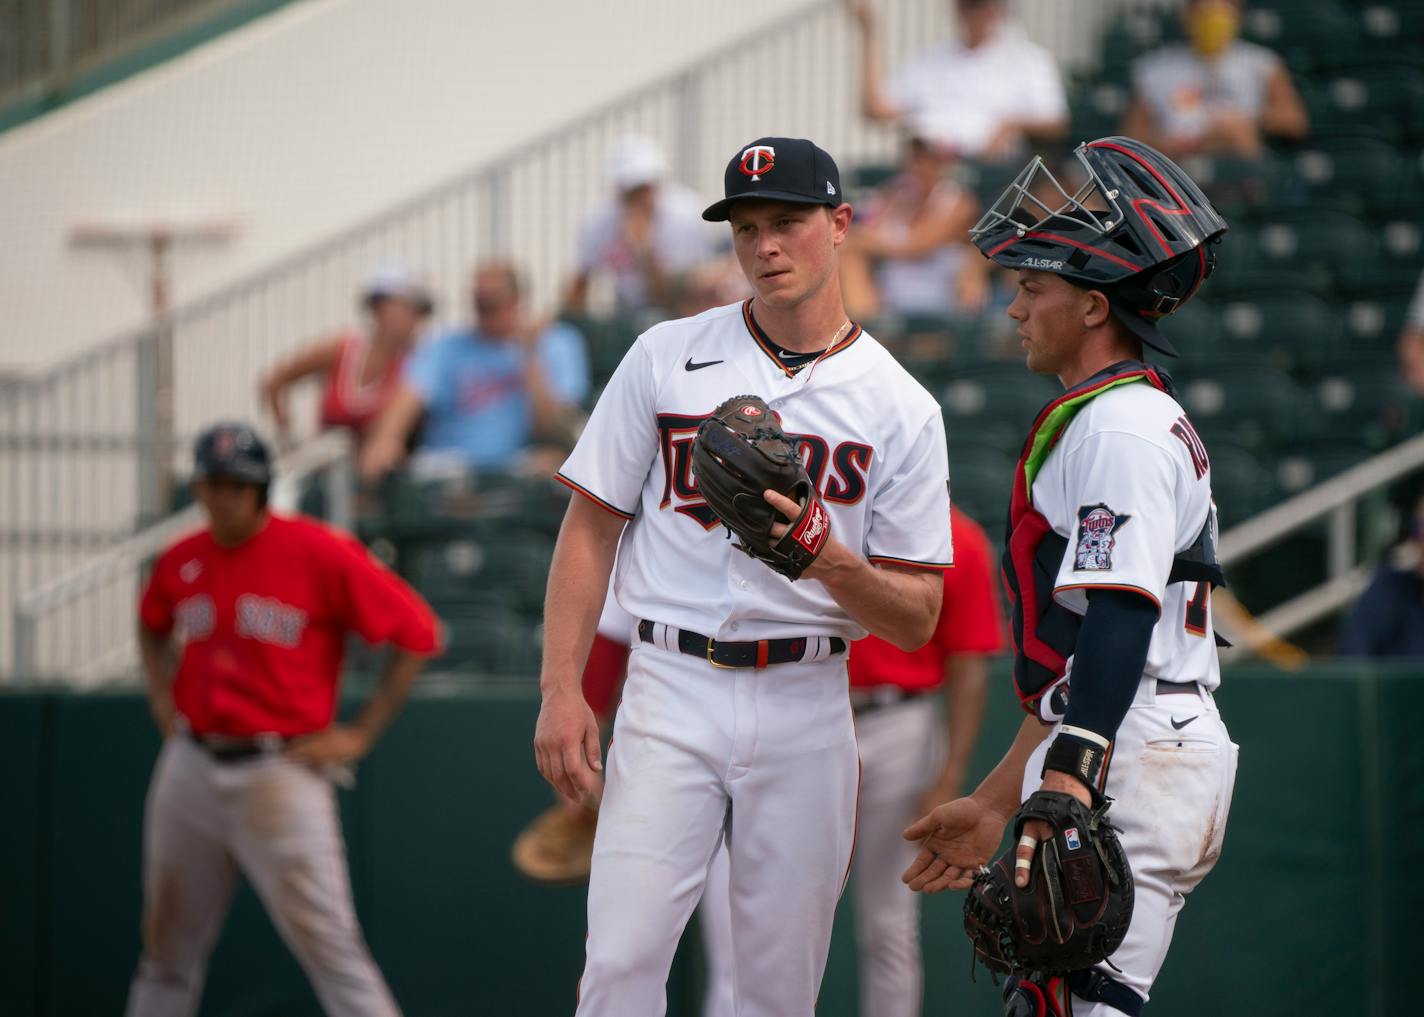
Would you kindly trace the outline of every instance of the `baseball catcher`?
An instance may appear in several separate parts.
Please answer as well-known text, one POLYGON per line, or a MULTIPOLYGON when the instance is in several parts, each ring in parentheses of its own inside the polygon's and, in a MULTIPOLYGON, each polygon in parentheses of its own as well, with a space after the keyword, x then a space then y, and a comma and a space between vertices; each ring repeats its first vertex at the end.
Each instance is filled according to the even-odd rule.
POLYGON ((701 425, 693 445, 692 462, 699 492, 728 531, 740 538, 736 547, 794 581, 800 577, 819 555, 830 533, 830 517, 819 501, 792 439, 787 436, 767 403, 754 395, 739 395, 722 402, 701 425), (787 496, 803 507, 795 520, 783 520, 763 496, 768 489, 787 496), (772 535, 773 524, 790 522, 789 528, 778 538, 772 535))

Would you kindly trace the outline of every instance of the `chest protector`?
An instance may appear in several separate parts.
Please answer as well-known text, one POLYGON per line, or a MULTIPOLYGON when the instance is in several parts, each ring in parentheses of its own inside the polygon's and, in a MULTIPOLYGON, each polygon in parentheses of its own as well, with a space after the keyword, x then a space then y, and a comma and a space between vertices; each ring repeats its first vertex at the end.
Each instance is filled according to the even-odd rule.
MULTIPOLYGON (((1017 694, 1024 709, 1048 723, 1062 719, 1067 703, 1065 672, 1068 657, 1074 652, 1082 618, 1056 601, 1053 592, 1069 538, 1058 534, 1030 501, 1034 480, 1069 423, 1088 402, 1105 392, 1123 385, 1145 383, 1174 396, 1170 379, 1158 369, 1137 361, 1122 361, 1102 371, 1047 404, 1035 417, 1015 472, 1002 565, 1002 576, 1011 609, 1011 629, 1015 652, 1013 673, 1017 694)), ((1214 509, 1210 509, 1201 531, 1191 546, 1174 557, 1168 583, 1206 581, 1216 588, 1225 582, 1215 554, 1214 509)))

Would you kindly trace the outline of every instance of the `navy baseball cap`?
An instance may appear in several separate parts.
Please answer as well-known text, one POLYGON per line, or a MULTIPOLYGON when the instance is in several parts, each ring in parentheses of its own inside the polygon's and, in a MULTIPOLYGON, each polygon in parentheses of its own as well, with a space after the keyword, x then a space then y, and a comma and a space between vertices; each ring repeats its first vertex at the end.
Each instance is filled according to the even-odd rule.
POLYGON ((702 213, 706 221, 721 222, 729 219, 731 205, 740 199, 760 199, 837 207, 843 203, 838 167, 830 155, 807 139, 763 137, 743 147, 728 163, 724 176, 725 198, 711 205, 702 213))

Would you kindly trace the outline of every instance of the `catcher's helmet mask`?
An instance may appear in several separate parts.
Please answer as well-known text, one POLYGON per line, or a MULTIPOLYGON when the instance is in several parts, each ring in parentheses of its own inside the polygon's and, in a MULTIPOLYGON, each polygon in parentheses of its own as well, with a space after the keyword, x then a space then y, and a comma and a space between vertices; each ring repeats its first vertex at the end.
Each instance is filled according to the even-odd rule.
POLYGON ((1115 316, 1142 341, 1168 355, 1177 355, 1174 345, 1156 328, 1156 322, 1181 307, 1212 272, 1216 260, 1213 247, 1228 230, 1227 223, 1188 175, 1157 150, 1128 137, 1111 137, 1081 144, 1075 150, 1076 166, 1084 175, 1082 184, 1069 190, 1039 156, 1021 171, 971 230, 971 239, 986 257, 1008 268, 1049 271, 1078 286, 1103 291, 1115 316))

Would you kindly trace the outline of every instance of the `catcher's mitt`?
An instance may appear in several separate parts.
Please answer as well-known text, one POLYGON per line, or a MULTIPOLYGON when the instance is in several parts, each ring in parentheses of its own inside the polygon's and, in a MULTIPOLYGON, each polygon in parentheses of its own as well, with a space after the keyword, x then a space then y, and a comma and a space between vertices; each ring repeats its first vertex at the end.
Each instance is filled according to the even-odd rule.
POLYGON ((1091 810, 1070 794, 1038 790, 1022 806, 1012 821, 1015 846, 1027 820, 1042 820, 1052 827, 1055 835, 1036 846, 1027 886, 1021 889, 1014 884, 1014 845, 975 879, 964 905, 965 930, 973 944, 976 958, 994 971, 1017 975, 1031 973, 1062 975, 1101 963, 1119 947, 1127 932, 1133 910, 1134 890, 1130 868, 1115 831, 1107 821, 1108 800, 1091 810))
POLYGON ((742 395, 722 402, 700 426, 692 448, 692 464, 699 492, 722 523, 740 539, 737 547, 790 579, 798 579, 821 552, 829 536, 831 519, 816 495, 793 441, 784 433, 771 408, 758 396, 742 395), (805 505, 795 520, 784 519, 765 499, 762 492, 771 489, 805 505), (777 541, 771 537, 771 526, 776 522, 790 523, 790 529, 777 541))

